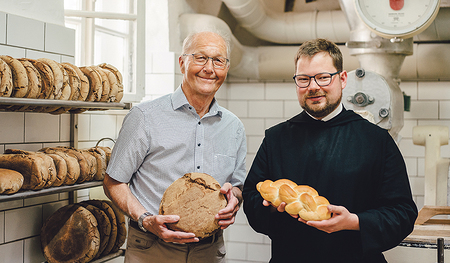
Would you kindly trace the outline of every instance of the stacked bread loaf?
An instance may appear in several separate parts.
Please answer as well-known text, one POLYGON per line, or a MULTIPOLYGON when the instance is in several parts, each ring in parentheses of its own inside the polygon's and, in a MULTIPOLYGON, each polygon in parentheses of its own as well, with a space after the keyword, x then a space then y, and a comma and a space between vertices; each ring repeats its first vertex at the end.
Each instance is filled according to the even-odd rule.
POLYGON ((101 258, 109 254, 117 252, 124 243, 126 239, 126 224, 124 215, 110 200, 88 200, 80 203, 67 205, 59 209, 46 220, 41 230, 41 245, 43 253, 49 263, 58 262, 89 262, 94 259, 101 258))
MULTIPOLYGON (((110 64, 104 63, 98 65, 79 67, 67 62, 59 63, 53 60, 45 58, 34 59, 22 58, 17 59, 10 56, 0 55, 0 97, 65 100, 97 102, 120 102, 123 96, 123 80, 122 75, 119 70, 110 64)), ((8 110, 21 111, 48 112, 54 114, 60 114, 71 110, 75 111, 80 109, 68 107, 59 107, 51 106, 47 107, 39 106, 12 106, 6 107, 8 110)))
MULTIPOLYGON (((71 185, 88 181, 99 181, 103 180, 111 151, 110 147, 102 147, 99 146, 86 149, 77 149, 70 147, 50 147, 41 149, 36 152, 12 149, 7 149, 4 154, 0 154, 0 168, 17 171, 23 176, 23 183, 17 190, 21 189, 28 190, 36 190, 64 185, 71 185)), ((6 180, 7 177, 0 171, 0 182, 6 180)), ((14 189, 18 188, 16 183, 14 189)))

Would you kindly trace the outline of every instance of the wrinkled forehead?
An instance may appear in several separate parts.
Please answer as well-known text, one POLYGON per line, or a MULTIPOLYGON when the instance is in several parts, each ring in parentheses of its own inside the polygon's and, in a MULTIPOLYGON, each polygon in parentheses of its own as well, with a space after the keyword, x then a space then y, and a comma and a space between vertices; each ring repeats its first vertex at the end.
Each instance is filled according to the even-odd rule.
POLYGON ((215 33, 211 32, 202 32, 194 35, 190 41, 186 43, 183 53, 203 53, 207 55, 220 56, 227 57, 227 46, 225 40, 219 35, 215 33))

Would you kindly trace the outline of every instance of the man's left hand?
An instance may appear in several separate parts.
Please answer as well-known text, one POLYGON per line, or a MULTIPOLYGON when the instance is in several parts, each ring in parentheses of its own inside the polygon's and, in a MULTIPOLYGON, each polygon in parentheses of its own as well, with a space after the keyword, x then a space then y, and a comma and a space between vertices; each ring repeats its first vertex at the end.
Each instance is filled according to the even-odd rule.
POLYGON ((215 214, 215 219, 219 220, 219 224, 221 227, 221 229, 225 229, 229 226, 235 222, 235 216, 239 209, 242 198, 241 190, 237 187, 233 187, 230 183, 225 183, 220 190, 221 193, 224 194, 228 202, 226 207, 220 210, 216 216, 215 214))
POLYGON ((346 208, 342 206, 328 205, 328 210, 332 213, 332 217, 330 219, 319 221, 306 221, 300 218, 300 216, 298 220, 310 226, 314 227, 327 233, 331 233, 343 230, 359 230, 359 219, 357 215, 349 212, 346 208))

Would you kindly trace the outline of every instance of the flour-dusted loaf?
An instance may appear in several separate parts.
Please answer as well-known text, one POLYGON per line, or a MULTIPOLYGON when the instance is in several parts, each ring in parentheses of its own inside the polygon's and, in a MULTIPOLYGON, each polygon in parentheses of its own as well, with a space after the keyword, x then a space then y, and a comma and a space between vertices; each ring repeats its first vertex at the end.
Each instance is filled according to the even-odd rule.
POLYGON ((188 173, 175 181, 167 188, 162 198, 159 209, 159 214, 164 215, 180 215, 180 220, 176 223, 166 225, 172 230, 194 233, 199 239, 205 238, 215 233, 220 227, 215 217, 218 211, 226 207, 227 201, 224 195, 220 191, 221 186, 212 176, 202 173, 188 173))
POLYGON ((23 184, 24 179, 21 173, 18 172, 10 169, 6 169, 0 168, 0 194, 11 194, 15 193, 19 191, 23 184))

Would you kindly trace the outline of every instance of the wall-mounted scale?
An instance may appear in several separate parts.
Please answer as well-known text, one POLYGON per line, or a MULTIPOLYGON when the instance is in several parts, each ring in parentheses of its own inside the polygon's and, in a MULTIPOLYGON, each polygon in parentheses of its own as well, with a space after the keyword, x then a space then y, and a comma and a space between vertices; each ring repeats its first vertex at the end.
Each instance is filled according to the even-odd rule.
POLYGON ((434 20, 439 10, 440 4, 440 0, 355 0, 356 10, 358 15, 365 24, 368 27, 374 32, 379 35, 386 38, 409 38, 420 33, 428 27, 434 20))
POLYGON ((359 72, 366 72, 361 76, 357 71, 349 73, 347 86, 343 91, 343 103, 346 108, 361 112, 367 115, 373 115, 372 120, 379 126, 389 130, 394 139, 398 139, 398 133, 403 128, 404 96, 400 88, 399 73, 405 57, 413 54, 413 37, 423 31, 432 24, 439 10, 441 0, 339 0, 342 9, 346 14, 350 27, 350 38, 346 44, 350 54, 357 57, 360 63, 359 72))

